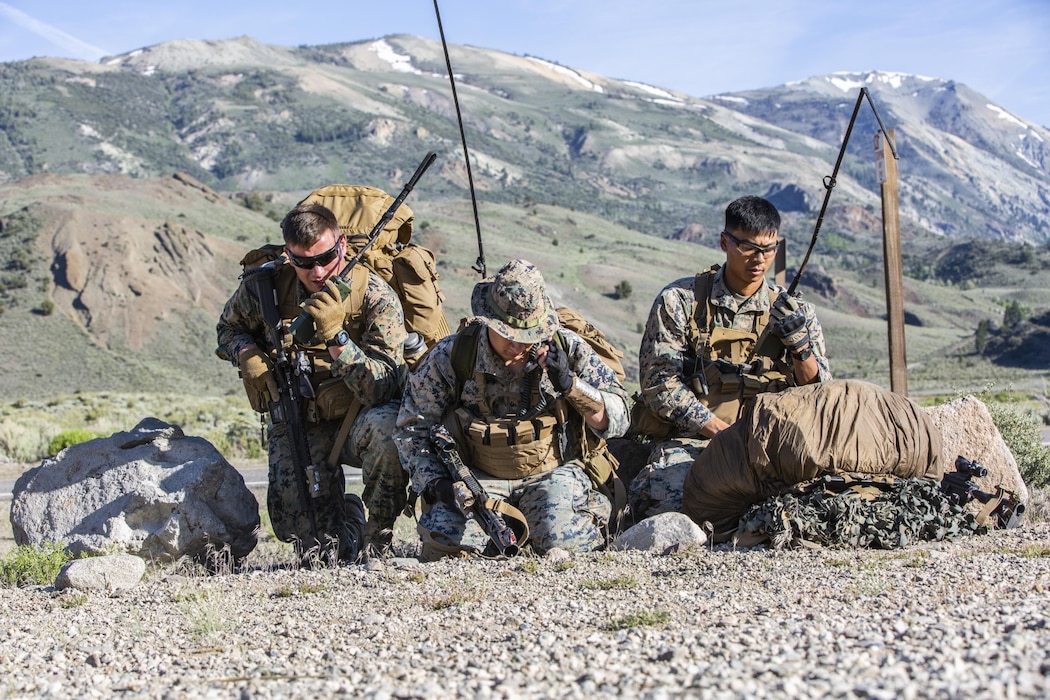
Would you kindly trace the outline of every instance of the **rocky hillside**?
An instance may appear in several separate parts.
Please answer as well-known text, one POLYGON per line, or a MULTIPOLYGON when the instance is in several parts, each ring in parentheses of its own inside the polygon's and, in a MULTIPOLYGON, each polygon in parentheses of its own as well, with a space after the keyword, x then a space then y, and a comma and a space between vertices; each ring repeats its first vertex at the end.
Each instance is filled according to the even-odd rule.
MULTIPOLYGON (((279 237, 275 219, 313 187, 337 181, 370 183, 396 193, 427 149, 441 156, 412 194, 419 240, 437 252, 452 323, 467 312, 476 242, 452 102, 439 43, 404 35, 372 41, 291 49, 250 40, 170 42, 95 63, 48 59, 0 65, 0 322, 5 351, 0 389, 10 396, 127 389, 216 393, 239 391, 234 371, 213 357, 215 318, 237 280, 237 260, 247 248, 279 237)), ((1021 304, 1035 316, 1050 306, 1045 130, 1012 117, 963 86, 940 80, 882 74, 828 76, 769 90, 700 99, 643 84, 613 80, 535 58, 470 47, 452 47, 477 187, 489 266, 520 255, 542 266, 556 301, 578 307, 626 351, 630 377, 648 305, 663 283, 720 260, 717 243, 725 202, 745 192, 765 193, 784 209, 790 268, 804 251, 861 84, 867 86, 887 126, 896 129, 900 154, 909 361, 914 381, 951 390, 988 379, 983 364, 959 371, 960 353, 972 352, 979 323, 998 324, 1008 303, 1021 304), (630 299, 612 294, 619 282, 631 283, 630 299)), ((885 380, 885 302, 881 287, 880 209, 870 148, 874 130, 871 110, 864 104, 802 289, 820 306, 837 376, 885 380)))
MULTIPOLYGON (((768 195, 788 212, 792 236, 808 237, 860 87, 867 85, 887 127, 896 130, 901 153, 902 225, 905 235, 1022 240, 1040 244, 1050 240, 1050 183, 1047 130, 1010 114, 964 86, 945 80, 888 74, 830 75, 772 89, 700 99, 650 85, 610 79, 538 59, 474 47, 452 46, 452 53, 479 190, 486 200, 510 203, 545 202, 592 213, 647 233, 703 240, 717 232, 724 203, 745 191, 768 195)), ((170 42, 93 63, 42 59, 0 67, 0 180, 10 181, 38 172, 100 172, 152 177, 182 170, 220 190, 304 191, 333 179, 394 186, 428 149, 441 152, 440 174, 423 185, 433 195, 464 197, 466 183, 450 91, 439 42, 403 35, 356 43, 292 48, 265 45, 251 39, 170 42)), ((879 200, 871 146, 875 120, 864 104, 826 221, 854 251, 863 251, 879 228, 879 200)))

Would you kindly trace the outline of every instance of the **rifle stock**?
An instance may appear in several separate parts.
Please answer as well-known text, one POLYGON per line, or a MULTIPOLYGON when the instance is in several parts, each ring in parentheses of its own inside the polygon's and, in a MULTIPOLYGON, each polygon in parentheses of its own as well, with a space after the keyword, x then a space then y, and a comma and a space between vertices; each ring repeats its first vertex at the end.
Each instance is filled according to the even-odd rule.
MULTIPOLYGON (((339 273, 333 279, 339 288, 342 299, 346 299, 350 293, 350 288, 347 282, 350 272, 360 261, 366 252, 376 241, 403 202, 414 188, 418 181, 438 156, 433 152, 428 152, 400 193, 371 230, 368 240, 339 273)), ((304 344, 309 342, 314 334, 314 330, 310 322, 311 318, 307 312, 303 311, 290 323, 289 330, 296 342, 304 344)))

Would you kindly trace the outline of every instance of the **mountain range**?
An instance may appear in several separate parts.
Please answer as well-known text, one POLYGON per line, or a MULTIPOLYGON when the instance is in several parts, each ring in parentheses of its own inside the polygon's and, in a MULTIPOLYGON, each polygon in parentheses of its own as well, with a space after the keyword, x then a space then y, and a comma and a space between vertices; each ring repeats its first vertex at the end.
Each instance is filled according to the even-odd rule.
MULTIPOLYGON (((826 315, 842 321, 840 366, 858 374, 884 347, 879 338, 881 205, 872 141, 878 118, 893 134, 899 159, 901 227, 916 349, 933 358, 964 342, 982 318, 996 319, 1010 298, 1033 308, 1050 306, 1050 286, 1043 277, 1050 239, 1050 131, 1010 113, 965 86, 945 79, 886 73, 835 73, 777 87, 698 98, 652 85, 608 78, 536 58, 469 46, 451 46, 451 53, 486 241, 490 248, 549 260, 552 279, 633 354, 648 302, 663 283, 716 260, 724 206, 739 194, 764 194, 782 209, 790 259, 801 259, 826 196, 828 207, 804 286, 833 308, 826 315), (831 195, 826 188, 862 87, 876 108, 863 101, 831 195), (626 304, 611 304, 605 293, 619 280, 633 281, 636 297, 626 304), (970 289, 966 304, 938 291, 970 289), (966 256, 985 250, 985 265, 966 256)), ((277 238, 276 218, 313 188, 333 182, 367 183, 396 192, 426 151, 438 151, 440 160, 412 194, 419 236, 440 254, 452 312, 463 312, 471 278, 473 224, 455 110, 440 42, 398 34, 369 41, 292 48, 266 45, 247 37, 223 41, 175 41, 92 62, 44 58, 0 65, 0 259, 4 266, 0 321, 9 348, 29 353, 64 332, 91 362, 60 361, 84 391, 107 386, 85 375, 132 377, 151 372, 158 386, 230 390, 232 372, 210 357, 214 318, 236 280, 236 261, 248 246, 277 238), (212 364, 187 381, 186 367, 212 364)), ((11 391, 70 384, 24 373, 0 382, 11 391)))

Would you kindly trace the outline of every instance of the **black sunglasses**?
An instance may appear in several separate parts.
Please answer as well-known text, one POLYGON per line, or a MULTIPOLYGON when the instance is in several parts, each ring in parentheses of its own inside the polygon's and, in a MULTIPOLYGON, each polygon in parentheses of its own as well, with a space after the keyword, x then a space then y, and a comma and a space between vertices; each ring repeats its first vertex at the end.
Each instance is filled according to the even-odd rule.
POLYGON ((286 253, 291 264, 299 268, 309 270, 316 266, 324 267, 331 263, 340 254, 340 250, 342 239, 340 237, 332 248, 324 252, 314 256, 298 256, 294 254, 286 247, 286 253))
POLYGON ((744 255, 751 255, 758 254, 764 257, 775 253, 779 246, 782 239, 768 246, 760 246, 752 242, 740 239, 731 234, 726 229, 721 232, 729 238, 744 255))

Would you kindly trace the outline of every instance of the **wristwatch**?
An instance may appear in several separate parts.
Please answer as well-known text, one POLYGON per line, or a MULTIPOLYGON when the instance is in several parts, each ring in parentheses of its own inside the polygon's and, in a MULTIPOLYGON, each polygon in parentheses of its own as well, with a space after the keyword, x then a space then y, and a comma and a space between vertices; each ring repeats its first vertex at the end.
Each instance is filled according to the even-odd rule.
POLYGON ((799 361, 805 361, 812 357, 813 353, 812 347, 807 347, 797 353, 790 353, 793 358, 799 361))
POLYGON ((349 344, 351 340, 348 332, 344 329, 340 329, 339 332, 325 343, 326 347, 344 346, 349 344))

